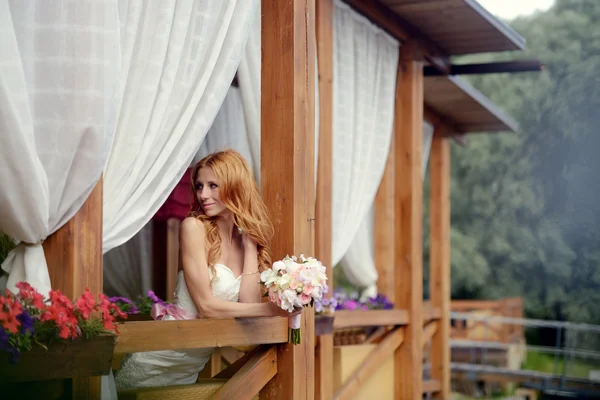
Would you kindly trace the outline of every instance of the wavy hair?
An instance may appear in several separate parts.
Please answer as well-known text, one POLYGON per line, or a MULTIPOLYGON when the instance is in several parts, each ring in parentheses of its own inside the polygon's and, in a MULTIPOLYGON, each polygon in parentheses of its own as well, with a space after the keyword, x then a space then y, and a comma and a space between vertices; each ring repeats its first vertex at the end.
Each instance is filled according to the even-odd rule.
POLYGON ((221 256, 221 239, 217 222, 217 217, 208 217, 204 212, 196 195, 196 179, 200 168, 210 167, 218 178, 220 200, 232 214, 234 224, 257 243, 258 257, 258 267, 260 272, 271 267, 271 251, 270 244, 274 231, 266 206, 260 196, 257 185, 246 160, 235 150, 229 149, 210 154, 195 164, 192 170, 190 179, 191 203, 191 210, 188 215, 201 220, 205 226, 208 251, 207 257, 209 267, 216 277, 215 266, 221 256))

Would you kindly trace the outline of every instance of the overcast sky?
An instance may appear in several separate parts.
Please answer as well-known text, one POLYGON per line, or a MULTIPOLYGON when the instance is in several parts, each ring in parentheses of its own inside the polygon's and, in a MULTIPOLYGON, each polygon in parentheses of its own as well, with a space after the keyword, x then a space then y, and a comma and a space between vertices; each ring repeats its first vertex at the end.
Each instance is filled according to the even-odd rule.
POLYGON ((552 6, 555 0, 477 0, 480 4, 493 14, 504 19, 512 19, 518 16, 530 14, 538 10, 545 10, 552 6))

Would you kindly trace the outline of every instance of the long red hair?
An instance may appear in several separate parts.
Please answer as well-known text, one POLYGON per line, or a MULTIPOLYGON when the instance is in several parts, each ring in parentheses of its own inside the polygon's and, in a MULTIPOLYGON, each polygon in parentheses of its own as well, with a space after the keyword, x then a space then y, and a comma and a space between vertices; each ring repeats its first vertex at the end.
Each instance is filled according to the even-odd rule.
POLYGON ((259 272, 271 267, 271 251, 270 244, 274 231, 266 206, 261 198, 251 170, 246 161, 237 151, 229 149, 210 154, 195 164, 191 174, 190 187, 192 202, 190 216, 200 219, 205 224, 208 253, 207 255, 209 267, 215 275, 214 266, 221 257, 221 239, 215 217, 208 217, 204 213, 196 195, 196 181, 198 172, 201 168, 210 167, 218 178, 220 200, 232 214, 234 224, 242 230, 244 234, 248 235, 257 243, 259 272))

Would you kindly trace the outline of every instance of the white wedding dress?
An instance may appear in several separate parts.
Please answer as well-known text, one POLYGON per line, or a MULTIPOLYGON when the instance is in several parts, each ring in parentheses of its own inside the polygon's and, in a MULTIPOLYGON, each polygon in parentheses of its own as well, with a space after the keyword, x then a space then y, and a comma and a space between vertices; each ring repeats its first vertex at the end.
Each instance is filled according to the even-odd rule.
MULTIPOLYGON (((153 387, 192 384, 196 382, 198 375, 210 358, 214 348, 203 348, 199 349, 171 350, 134 353, 126 357, 121 368, 115 375, 115 382, 118 390, 123 390, 144 387, 153 387)), ((222 264, 215 264, 216 276, 211 285, 213 295, 222 300, 238 302, 239 297, 241 276, 236 278, 233 272, 226 266, 222 264)), ((188 317, 177 318, 169 314, 165 315, 163 320, 185 319, 195 319, 198 312, 188 291, 185 281, 183 272, 179 272, 175 294, 176 304, 188 317)))

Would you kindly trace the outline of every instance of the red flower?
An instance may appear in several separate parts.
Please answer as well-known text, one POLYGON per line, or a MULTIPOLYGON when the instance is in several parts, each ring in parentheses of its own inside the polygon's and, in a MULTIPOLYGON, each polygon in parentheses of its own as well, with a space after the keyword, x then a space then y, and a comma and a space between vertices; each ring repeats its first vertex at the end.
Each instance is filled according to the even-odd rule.
POLYGON ((2 298, 2 302, 0 304, 0 322, 2 322, 3 328, 13 333, 18 333, 18 329, 21 324, 17 317, 21 314, 22 310, 22 305, 18 302, 14 301, 12 294, 9 298, 8 293, 6 297, 2 298))
POLYGON ((96 310, 96 301, 94 297, 86 287, 86 291, 82 294, 75 304, 77 308, 81 314, 84 319, 89 319, 90 313, 96 310))
POLYGON ((43 296, 34 288, 30 284, 26 282, 20 282, 15 285, 19 290, 19 296, 24 300, 26 304, 30 304, 34 307, 38 309, 45 309, 45 304, 43 300, 43 296))

